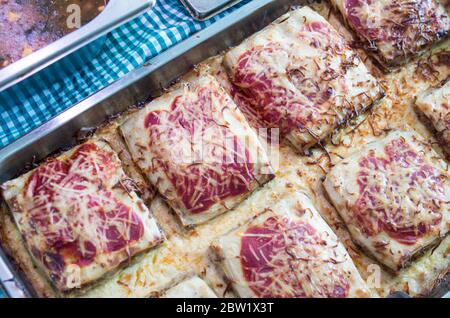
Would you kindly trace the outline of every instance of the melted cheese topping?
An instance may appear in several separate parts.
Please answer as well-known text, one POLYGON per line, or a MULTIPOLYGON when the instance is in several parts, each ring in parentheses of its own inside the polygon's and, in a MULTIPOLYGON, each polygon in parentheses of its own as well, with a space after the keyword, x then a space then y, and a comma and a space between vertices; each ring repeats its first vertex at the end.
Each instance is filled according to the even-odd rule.
POLYGON ((433 0, 357 0, 332 1, 336 4, 349 23, 357 32, 359 36, 369 43, 369 48, 379 54, 383 62, 388 63, 394 63, 396 59, 402 58, 403 62, 408 55, 416 54, 421 51, 423 47, 443 38, 450 28, 450 18, 442 7, 433 0))
POLYGON ((413 134, 405 133, 393 133, 383 141, 373 145, 367 145, 363 150, 341 162, 330 171, 324 184, 331 199, 348 225, 355 239, 383 263, 396 271, 413 257, 414 253, 448 232, 449 206, 448 200, 449 192, 448 173, 436 167, 435 154, 418 138, 413 134))
POLYGON ((216 215, 224 212, 243 199, 262 183, 270 178, 272 173, 267 157, 254 133, 250 128, 232 100, 212 77, 204 77, 192 85, 183 87, 169 95, 148 105, 145 109, 124 124, 121 128, 135 161, 148 175, 153 184, 179 214, 186 225, 202 222, 216 215), (134 132, 139 126, 147 133, 143 138, 139 138, 142 132, 134 132))
POLYGON ((328 297, 346 297, 348 292, 348 282, 342 274, 334 268, 333 264, 344 262, 345 258, 340 259, 334 255, 326 255, 322 250, 328 245, 337 246, 337 242, 325 241, 313 226, 302 222, 292 222, 286 218, 269 217, 262 225, 248 228, 242 236, 241 259, 244 276, 250 287, 257 296, 264 298, 287 297, 328 297))
POLYGON ((300 192, 282 199, 248 224, 219 239, 213 246, 225 273, 238 294, 242 297, 359 297, 369 296, 366 287, 345 249, 331 230, 321 218, 306 196, 300 192))
POLYGON ((450 12, 450 0, 440 0, 440 1, 444 6, 446 8, 447 12, 450 12))
MULTIPOLYGON (((329 204, 323 195, 321 180, 329 167, 327 154, 317 148, 312 149, 312 156, 302 156, 282 144, 281 169, 277 174, 277 178, 255 193, 230 213, 224 214, 199 227, 187 234, 182 230, 168 239, 167 243, 151 251, 137 262, 132 264, 105 282, 89 290, 87 296, 94 297, 146 297, 155 292, 164 290, 185 278, 187 273, 194 271, 203 277, 206 270, 208 283, 221 295, 226 285, 211 268, 206 255, 211 240, 235 227, 266 208, 271 207, 275 200, 288 190, 290 195, 302 190, 304 186, 311 187, 312 194, 322 215, 345 244, 361 274, 366 279, 370 273, 369 266, 375 261, 367 257, 353 245, 335 210, 329 204), (220 280, 215 286, 210 283, 215 280, 220 280), (292 170, 292 174, 288 177, 287 172, 292 170)), ((416 81, 414 74, 416 64, 412 64, 399 73, 383 76, 389 88, 388 97, 358 129, 347 134, 339 145, 328 143, 324 145, 331 156, 331 161, 336 162, 364 144, 378 137, 380 130, 401 126, 406 122, 412 125, 414 129, 431 138, 417 120, 409 107, 418 92, 427 89, 436 76, 447 78, 448 72, 448 63, 444 63, 442 68, 433 71, 432 76, 416 81)), ((383 295, 388 296, 387 288, 393 291, 402 290, 416 296, 435 283, 437 274, 448 269, 449 259, 449 235, 437 249, 431 249, 429 253, 409 267, 401 271, 394 281, 394 276, 381 268, 381 285, 378 290, 383 295)), ((163 204, 160 199, 153 200, 152 209, 162 223, 178 224, 170 209, 163 204)), ((328 17, 330 21, 337 20, 326 3, 322 1, 317 7, 323 16, 328 17)), ((443 56, 449 51, 447 42, 447 50, 432 57, 443 56)), ((338 21, 337 30, 344 30, 343 26, 338 21)), ((430 62, 425 58, 420 62, 430 62)), ((342 180, 348 180, 347 174, 342 180)))
POLYGON ((110 148, 101 142, 95 143, 90 142, 82 145, 60 157, 47 162, 28 174, 5 184, 5 196, 13 211, 16 222, 33 256, 49 275, 52 280, 60 290, 69 290, 95 280, 108 271, 116 267, 123 261, 140 251, 152 247, 162 239, 161 235, 153 219, 148 219, 149 211, 131 190, 125 186, 126 180, 119 161, 110 148))
POLYGON ((238 97, 245 100, 252 107, 255 114, 266 127, 277 128, 299 149, 307 148, 323 139, 338 127, 364 110, 380 97, 381 91, 376 81, 368 72, 357 56, 349 47, 343 37, 334 30, 328 22, 307 7, 286 16, 282 22, 270 26, 228 53, 225 57, 225 62, 228 67, 233 84, 238 87, 239 92, 238 97))
POLYGON ((207 284, 201 279, 197 276, 194 277, 182 282, 166 291, 161 298, 218 298, 215 294, 207 284))
POLYGON ((218 91, 211 91, 209 87, 202 87, 193 91, 185 90, 184 94, 175 99, 170 112, 151 112, 146 116, 145 126, 149 131, 151 143, 150 148, 155 158, 153 165, 163 170, 174 185, 188 213, 202 213, 214 204, 216 200, 240 194, 250 189, 250 183, 254 180, 252 159, 249 151, 237 136, 232 135, 222 114, 217 111, 226 107, 227 99, 218 91), (159 157, 168 160, 163 162, 159 157), (180 169, 181 165, 185 169, 180 169))
POLYGON ((416 102, 418 108, 431 122, 438 134, 438 139, 442 141, 442 145, 450 157, 450 86, 450 82, 446 82, 442 87, 433 90, 420 96, 416 102))

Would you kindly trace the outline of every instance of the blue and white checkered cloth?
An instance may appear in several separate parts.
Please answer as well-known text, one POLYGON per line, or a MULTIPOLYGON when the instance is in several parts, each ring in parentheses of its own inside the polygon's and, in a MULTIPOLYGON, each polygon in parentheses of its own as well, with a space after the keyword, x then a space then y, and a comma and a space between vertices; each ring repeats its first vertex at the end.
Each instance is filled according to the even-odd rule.
POLYGON ((97 57, 86 65, 71 77, 67 78, 62 82, 54 84, 42 90, 31 85, 26 90, 17 94, 17 100, 12 101, 14 106, 0 105, 0 149, 48 120, 66 109, 105 87, 132 70, 137 68, 148 60, 177 43, 215 22, 228 13, 251 0, 245 0, 231 9, 205 22, 194 21, 178 0, 158 0, 156 7, 151 11, 135 19, 107 35, 106 43, 97 57))
MULTIPOLYGON (((44 90, 40 90, 36 87, 27 87, 27 91, 19 93, 13 107, 0 105, 0 148, 7 145, 66 109, 105 87, 132 70, 137 68, 151 58, 215 22, 225 15, 252 0, 245 0, 227 11, 205 22, 194 21, 178 0, 158 0, 156 7, 151 11, 137 18, 107 35, 106 42, 99 55, 70 78, 66 78, 63 82, 54 84, 44 90)), ((6 296, 0 288, 0 299, 6 296)))

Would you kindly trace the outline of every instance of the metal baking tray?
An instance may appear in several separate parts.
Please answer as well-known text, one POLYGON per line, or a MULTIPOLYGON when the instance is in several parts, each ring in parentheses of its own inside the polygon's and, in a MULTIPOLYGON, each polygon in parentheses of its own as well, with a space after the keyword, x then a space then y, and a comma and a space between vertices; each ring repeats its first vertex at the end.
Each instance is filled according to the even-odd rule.
MULTIPOLYGON (((110 118, 126 110, 133 104, 139 104, 161 94, 162 90, 188 71, 195 65, 206 59, 219 53, 228 48, 236 45, 249 36, 271 23, 294 6, 306 4, 307 0, 256 0, 243 6, 224 18, 154 58, 142 67, 131 72, 111 85, 72 107, 10 145, 0 150, 0 184, 17 176, 29 162, 37 162, 45 158, 59 149, 73 146, 79 141, 80 131, 98 126, 110 118)), ((31 297, 33 293, 12 263, 5 255, 0 248, 0 281, 5 285, 5 289, 10 297, 31 297)), ((448 285, 442 284, 446 289, 440 296, 449 290, 448 285)))
POLYGON ((37 73, 45 78, 49 82, 53 82, 69 74, 94 57, 98 52, 105 41, 104 35, 120 25, 126 22, 154 6, 156 0, 110 0, 104 10, 90 22, 83 26, 79 29, 68 34, 56 41, 0 70, 0 100, 3 104, 5 98, 1 98, 2 92, 37 73))
MULTIPOLYGON (((91 127, 96 127, 109 118, 128 109, 130 105, 136 104, 160 93, 162 88, 167 87, 175 80, 192 68, 196 64, 211 56, 215 55, 227 48, 238 44, 244 39, 264 27, 289 10, 293 2, 299 2, 290 0, 257 0, 245 5, 223 19, 154 58, 141 68, 131 72, 108 87, 70 108, 20 139, 0 150, 0 183, 16 177, 27 164, 41 160, 59 149, 76 145, 80 130, 91 127)), ((6 293, 11 297, 34 297, 32 290, 0 248, 0 281, 4 285, 6 293)))
POLYGON ((206 20, 219 13, 238 3, 243 0, 180 0, 189 12, 193 18, 201 21, 206 20))

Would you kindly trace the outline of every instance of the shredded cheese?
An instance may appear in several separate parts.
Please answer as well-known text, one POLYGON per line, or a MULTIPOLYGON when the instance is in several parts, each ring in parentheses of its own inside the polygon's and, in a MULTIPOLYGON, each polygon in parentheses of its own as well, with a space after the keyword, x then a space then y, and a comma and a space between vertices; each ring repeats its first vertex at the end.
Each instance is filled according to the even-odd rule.
POLYGON ((422 50, 424 46, 428 45, 444 37, 450 28, 450 18, 443 8, 433 0, 344 0, 343 14, 347 19, 352 27, 357 30, 359 36, 363 38, 369 42, 371 49, 378 51, 385 62, 389 63, 394 61, 399 58, 403 59, 409 55, 416 54, 422 50))

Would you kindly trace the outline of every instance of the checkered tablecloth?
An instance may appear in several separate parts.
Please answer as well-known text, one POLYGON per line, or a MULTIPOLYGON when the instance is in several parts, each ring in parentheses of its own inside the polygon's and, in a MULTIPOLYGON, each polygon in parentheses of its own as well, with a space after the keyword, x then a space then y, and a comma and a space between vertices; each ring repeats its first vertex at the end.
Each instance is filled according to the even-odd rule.
POLYGON ((137 18, 107 35, 106 43, 97 58, 88 63, 80 70, 71 77, 67 78, 62 82, 53 84, 43 91, 31 86, 17 94, 17 100, 13 101, 13 106, 0 105, 0 149, 31 130, 44 123, 57 114, 110 84, 125 74, 141 65, 151 58, 218 20, 229 12, 252 0, 243 0, 240 4, 225 12, 205 22, 198 22, 192 19, 178 0, 158 0, 157 6, 153 10, 137 18))

